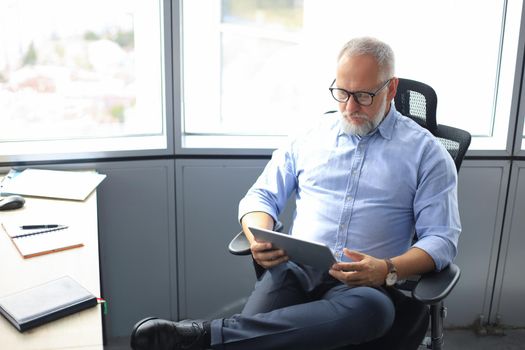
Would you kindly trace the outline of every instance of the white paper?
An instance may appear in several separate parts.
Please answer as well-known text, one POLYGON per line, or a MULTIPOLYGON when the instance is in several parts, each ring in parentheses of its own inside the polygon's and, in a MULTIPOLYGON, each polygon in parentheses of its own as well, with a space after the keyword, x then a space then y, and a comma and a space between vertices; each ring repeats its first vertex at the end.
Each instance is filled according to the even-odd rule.
POLYGON ((45 229, 36 229, 32 230, 22 229, 20 225, 11 223, 2 223, 1 225, 8 236, 10 236, 13 243, 23 257, 27 258, 73 248, 81 247, 84 245, 82 239, 77 230, 71 229, 67 226, 60 226, 59 228, 45 229))
POLYGON ((55 170, 33 169, 26 169, 21 172, 13 174, 2 182, 1 194, 14 194, 30 196, 77 200, 85 200, 88 196, 101 182, 107 176, 93 171, 67 171, 55 170))

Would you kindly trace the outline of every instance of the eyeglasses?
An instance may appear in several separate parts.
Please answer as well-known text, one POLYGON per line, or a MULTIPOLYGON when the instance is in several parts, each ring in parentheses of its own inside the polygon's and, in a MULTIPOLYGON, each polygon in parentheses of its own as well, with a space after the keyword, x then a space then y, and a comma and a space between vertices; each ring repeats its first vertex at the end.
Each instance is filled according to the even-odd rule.
POLYGON ((341 103, 346 103, 350 100, 350 96, 354 96, 354 101, 360 105, 365 106, 369 106, 373 103, 373 99, 381 90, 387 86, 391 79, 389 79, 378 89, 374 92, 357 91, 355 92, 348 91, 344 89, 338 88, 332 88, 336 80, 334 80, 329 88, 332 95, 335 100, 341 103))

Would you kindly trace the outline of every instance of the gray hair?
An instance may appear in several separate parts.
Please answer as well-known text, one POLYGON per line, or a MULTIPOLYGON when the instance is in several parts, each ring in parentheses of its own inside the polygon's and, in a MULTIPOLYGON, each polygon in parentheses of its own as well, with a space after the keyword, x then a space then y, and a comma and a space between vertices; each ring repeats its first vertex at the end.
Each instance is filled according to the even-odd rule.
POLYGON ((346 43, 342 48, 338 56, 338 63, 343 56, 352 57, 362 55, 371 55, 376 59, 381 73, 381 80, 385 80, 393 77, 395 73, 395 62, 394 53, 391 47, 387 44, 377 39, 370 37, 362 37, 358 38, 355 38, 346 43))

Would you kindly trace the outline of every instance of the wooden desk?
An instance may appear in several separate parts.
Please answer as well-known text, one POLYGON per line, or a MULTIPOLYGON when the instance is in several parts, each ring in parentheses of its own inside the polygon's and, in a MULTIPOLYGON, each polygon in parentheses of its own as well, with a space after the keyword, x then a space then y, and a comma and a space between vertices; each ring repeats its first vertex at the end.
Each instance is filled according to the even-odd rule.
MULTIPOLYGON (((18 222, 30 221, 45 224, 55 223, 69 225, 71 230, 78 230, 84 236, 84 246, 82 247, 26 259, 22 258, 4 231, 0 227, 0 296, 5 295, 55 279, 64 275, 71 276, 96 296, 100 296, 96 192, 93 192, 85 202, 31 198, 27 197, 24 208, 8 211, 0 211, 0 221, 12 220, 18 222)), ((103 350, 101 306, 99 305, 21 333, 19 332, 0 314, 0 348, 12 350, 47 350, 68 349, 103 350)))

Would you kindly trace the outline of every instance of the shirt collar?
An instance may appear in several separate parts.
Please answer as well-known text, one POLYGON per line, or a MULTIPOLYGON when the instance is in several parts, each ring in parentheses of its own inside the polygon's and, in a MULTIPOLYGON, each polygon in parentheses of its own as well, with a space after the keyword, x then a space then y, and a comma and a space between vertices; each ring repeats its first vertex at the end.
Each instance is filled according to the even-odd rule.
POLYGON ((391 102, 390 109, 389 111, 383 120, 380 124, 377 129, 378 131, 385 139, 390 140, 392 137, 393 130, 395 122, 395 115, 397 111, 393 102, 391 102))

